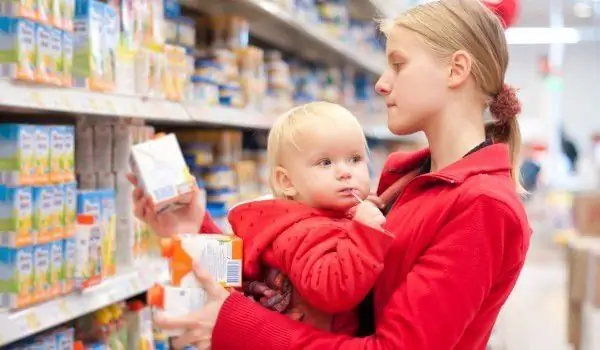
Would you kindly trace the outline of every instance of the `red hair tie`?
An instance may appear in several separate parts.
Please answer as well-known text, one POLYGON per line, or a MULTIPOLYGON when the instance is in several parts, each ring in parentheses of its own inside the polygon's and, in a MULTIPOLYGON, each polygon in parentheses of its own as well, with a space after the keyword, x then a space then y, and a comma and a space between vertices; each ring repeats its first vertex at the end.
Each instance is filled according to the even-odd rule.
POLYGON ((521 103, 517 96, 517 90, 509 85, 508 84, 504 84, 500 92, 495 96, 493 100, 490 104, 490 111, 494 119, 495 119, 501 122, 507 122, 516 117, 521 113, 521 103))

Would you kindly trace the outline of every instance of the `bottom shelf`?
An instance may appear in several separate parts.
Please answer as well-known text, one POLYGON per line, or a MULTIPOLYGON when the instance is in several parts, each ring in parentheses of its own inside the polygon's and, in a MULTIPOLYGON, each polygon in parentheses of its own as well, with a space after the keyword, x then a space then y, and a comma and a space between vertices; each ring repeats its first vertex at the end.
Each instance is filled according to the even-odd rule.
POLYGON ((129 298, 142 293, 150 288, 154 283, 168 280, 168 270, 164 261, 153 261, 131 269, 120 272, 116 275, 105 280, 100 284, 80 292, 75 292, 56 299, 15 312, 0 312, 0 347, 6 345, 48 329, 70 321, 109 305, 129 298))

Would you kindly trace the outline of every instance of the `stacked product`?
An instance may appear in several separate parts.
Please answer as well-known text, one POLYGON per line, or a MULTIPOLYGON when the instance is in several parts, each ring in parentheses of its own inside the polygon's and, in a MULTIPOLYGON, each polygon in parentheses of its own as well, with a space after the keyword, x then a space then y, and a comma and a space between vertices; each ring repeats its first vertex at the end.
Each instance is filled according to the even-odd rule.
MULTIPOLYGON (((109 250, 110 265, 114 267, 115 262, 120 266, 129 266, 141 263, 151 255, 151 250, 157 246, 153 236, 148 227, 134 217, 131 193, 133 189, 126 176, 131 170, 130 166, 131 146, 150 140, 154 135, 154 129, 139 122, 126 119, 116 119, 112 120, 88 118, 79 118, 76 128, 76 144, 77 172, 80 188, 80 196, 87 196, 93 198, 103 194, 112 193, 114 197, 116 220, 110 223, 110 230, 104 241, 109 250)), ((112 267, 108 271, 115 272, 112 267)))
POLYGON ((76 185, 74 181, 74 135, 73 128, 68 126, 51 126, 16 124, 0 124, 0 210, 0 291, 2 308, 16 309, 47 300, 72 291, 73 261, 76 201, 76 185))
POLYGON ((73 0, 56 0, 52 1, 28 1, 18 2, 4 1, 0 14, 0 64, 3 68, 0 73, 3 76, 30 82, 60 86, 71 86, 72 73, 71 72, 73 47, 73 17, 74 5, 73 0))

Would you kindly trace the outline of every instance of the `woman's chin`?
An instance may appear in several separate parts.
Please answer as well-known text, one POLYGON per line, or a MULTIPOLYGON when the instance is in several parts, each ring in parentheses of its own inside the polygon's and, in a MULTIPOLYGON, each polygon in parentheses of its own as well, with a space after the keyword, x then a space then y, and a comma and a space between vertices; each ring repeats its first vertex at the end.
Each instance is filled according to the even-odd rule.
POLYGON ((421 131, 417 125, 412 124, 402 121, 392 120, 388 119, 388 128, 391 133, 398 136, 404 136, 413 134, 417 132, 421 131))

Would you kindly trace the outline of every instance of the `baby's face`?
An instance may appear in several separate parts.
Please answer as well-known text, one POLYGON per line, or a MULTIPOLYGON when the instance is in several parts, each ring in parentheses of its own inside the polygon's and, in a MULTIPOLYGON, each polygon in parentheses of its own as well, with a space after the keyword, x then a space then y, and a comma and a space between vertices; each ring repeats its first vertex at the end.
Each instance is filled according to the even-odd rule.
POLYGON ((325 125, 302 131, 297 138, 298 150, 292 146, 283 152, 284 159, 282 163, 297 194, 294 198, 316 208, 345 211, 358 204, 353 192, 363 199, 367 197, 370 191, 370 183, 367 154, 365 140, 362 131, 358 125, 339 124, 332 127, 325 125))

